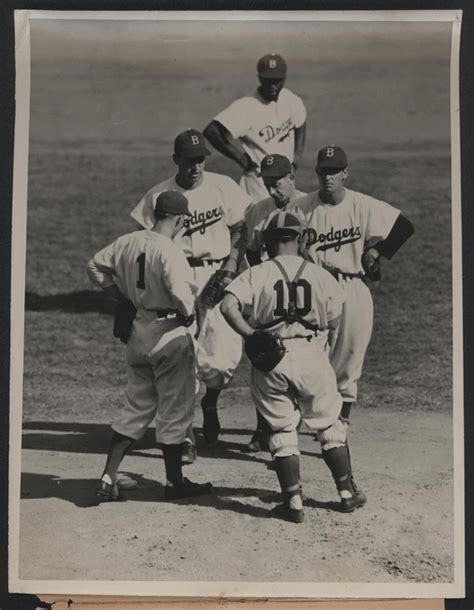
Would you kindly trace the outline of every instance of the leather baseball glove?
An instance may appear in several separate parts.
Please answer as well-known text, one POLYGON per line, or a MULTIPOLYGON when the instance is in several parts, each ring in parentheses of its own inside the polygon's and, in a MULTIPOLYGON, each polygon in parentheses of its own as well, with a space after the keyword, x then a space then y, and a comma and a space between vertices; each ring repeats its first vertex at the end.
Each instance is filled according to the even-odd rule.
POLYGON ((221 301, 224 295, 225 288, 237 277, 237 273, 229 270, 218 269, 211 277, 205 286, 199 298, 200 306, 211 309, 221 301))
POLYGON ((137 311, 132 302, 128 300, 125 300, 118 303, 115 308, 114 316, 113 335, 126 345, 130 336, 133 324, 137 311))
POLYGON ((280 336, 263 330, 258 330, 245 338, 245 352, 251 363, 257 370, 264 372, 268 372, 275 368, 285 355, 286 349, 280 336))
POLYGON ((361 257, 361 263, 365 274, 368 279, 372 281, 379 281, 381 278, 381 273, 380 256, 376 258, 371 251, 375 248, 369 248, 364 251, 361 257))

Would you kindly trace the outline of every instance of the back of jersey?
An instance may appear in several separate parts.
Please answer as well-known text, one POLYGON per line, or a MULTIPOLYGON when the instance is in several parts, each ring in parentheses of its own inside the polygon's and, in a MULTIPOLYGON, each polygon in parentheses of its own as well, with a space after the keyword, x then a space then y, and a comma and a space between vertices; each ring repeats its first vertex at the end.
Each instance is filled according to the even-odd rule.
MULTIPOLYGON (((287 316, 289 305, 289 291, 286 280, 281 271, 273 260, 277 260, 285 270, 289 280, 293 281, 304 261, 301 257, 292 255, 283 255, 246 270, 226 289, 236 296, 242 306, 244 313, 250 315, 250 325, 259 328, 287 316)), ((327 329, 330 322, 338 318, 341 312, 344 295, 336 280, 320 266, 307 262, 296 283, 296 295, 295 310, 298 317, 323 331, 327 329)), ((286 338, 299 336, 306 337, 312 332, 298 321, 291 323, 287 321, 282 321, 269 329, 286 338)))
MULTIPOLYGON (((171 309, 176 307, 176 302, 170 290, 170 275, 179 275, 181 258, 175 255, 177 248, 168 237, 146 230, 132 233, 119 238, 114 245, 114 263, 117 284, 121 290, 133 303, 137 309, 146 310, 171 309)), ((183 282, 187 276, 184 268, 183 282)))

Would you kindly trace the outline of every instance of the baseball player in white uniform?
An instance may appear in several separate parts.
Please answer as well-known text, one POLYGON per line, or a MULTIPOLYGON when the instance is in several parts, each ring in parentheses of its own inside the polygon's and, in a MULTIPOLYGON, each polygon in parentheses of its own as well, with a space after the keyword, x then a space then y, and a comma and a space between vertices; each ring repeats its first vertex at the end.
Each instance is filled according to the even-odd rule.
POLYGON ((119 500, 120 496, 117 486, 117 472, 123 457, 134 441, 141 438, 152 421, 156 419, 156 441, 162 448, 166 473, 165 499, 176 499, 205 494, 211 490, 211 483, 196 484, 183 477, 181 459, 186 430, 193 420, 195 393, 195 350, 189 327, 193 320, 196 290, 193 275, 182 251, 172 240, 176 233, 181 230, 186 218, 191 216, 185 196, 176 191, 163 191, 157 199, 153 212, 153 226, 148 230, 135 232, 122 236, 96 254, 88 263, 88 274, 94 283, 119 300, 128 299, 137 310, 126 348, 127 371, 126 402, 113 426, 113 435, 104 472, 97 486, 96 495, 103 500, 119 500))
POLYGON ((205 136, 217 150, 237 163, 244 171, 239 183, 252 198, 255 203, 268 196, 264 183, 259 175, 261 161, 266 155, 276 153, 286 156, 293 164, 293 169, 297 168, 303 153, 306 129, 306 110, 301 98, 283 86, 288 72, 285 60, 278 54, 267 54, 258 61, 257 69, 260 86, 253 92, 236 100, 214 117, 204 131, 205 136))
MULTIPOLYGON (((236 272, 245 253, 247 237, 244 215, 246 209, 251 202, 251 198, 229 177, 205 171, 206 156, 210 154, 201 133, 193 129, 189 129, 176 136, 173 159, 178 169, 177 174, 154 186, 148 191, 130 214, 142 227, 151 228, 153 221, 153 203, 163 190, 174 189, 185 194, 188 200, 191 214, 185 221, 183 230, 174 238, 183 249, 192 270, 193 279, 200 292, 217 269, 236 272)), ((206 392, 202 400, 204 441, 212 445, 218 438, 220 426, 217 410, 218 395, 231 379, 242 355, 242 343, 240 338, 227 324, 221 314, 218 306, 208 311, 198 336, 196 352, 199 378, 206 384, 206 392)), ((189 463, 195 458, 194 439, 190 425, 183 459, 189 463)))
POLYGON ((301 418, 309 428, 318 432, 325 460, 331 470, 339 491, 342 512, 349 512, 365 504, 366 498, 353 481, 347 444, 347 425, 339 419, 342 399, 337 389, 336 377, 326 352, 327 330, 335 332, 341 313, 345 293, 331 275, 320 266, 303 259, 298 253, 299 241, 303 228, 298 218, 290 212, 279 212, 272 217, 265 232, 266 240, 272 242, 271 259, 246 270, 228 286, 220 308, 231 327, 245 338, 247 355, 248 348, 262 330, 279 335, 284 345, 284 353, 273 369, 258 369, 250 356, 252 363, 251 393, 256 406, 271 428, 270 447, 283 496, 283 503, 273 509, 282 518, 299 523, 304 519, 299 468, 298 429, 301 418))
POLYGON ((365 354, 371 337, 373 321, 373 305, 371 293, 365 281, 365 273, 369 267, 379 264, 379 257, 390 259, 414 231, 412 223, 402 215, 399 210, 384 202, 358 192, 347 189, 344 184, 348 176, 347 158, 343 149, 337 146, 326 146, 318 152, 316 170, 320 188, 297 201, 297 205, 306 213, 308 225, 308 252, 313 261, 321 263, 337 279, 345 294, 345 300, 336 340, 332 345, 330 359, 336 373, 339 391, 343 398, 342 416, 348 421, 352 404, 357 400, 357 383, 361 375, 365 354), (366 271, 363 265, 365 259, 366 271))
MULTIPOLYGON (((261 177, 270 196, 256 203, 247 210, 245 217, 248 234, 248 242, 246 256, 248 263, 252 266, 260 263, 268 258, 263 237, 263 230, 272 214, 276 214, 280 211, 291 211, 300 218, 301 222, 305 223, 304 214, 294 205, 294 201, 307 194, 296 188, 294 171, 291 161, 285 156, 277 154, 264 156, 261 163, 261 177)), ((249 452, 256 452, 268 449, 269 428, 262 416, 257 409, 257 427, 250 442, 245 449, 249 452)))

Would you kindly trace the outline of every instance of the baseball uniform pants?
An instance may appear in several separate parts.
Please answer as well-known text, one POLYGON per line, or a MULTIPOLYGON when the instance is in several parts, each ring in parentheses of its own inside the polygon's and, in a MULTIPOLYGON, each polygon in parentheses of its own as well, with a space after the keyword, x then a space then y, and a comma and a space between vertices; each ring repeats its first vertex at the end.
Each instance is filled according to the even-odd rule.
POLYGON ((178 325, 173 319, 161 320, 156 319, 156 313, 149 312, 144 314, 138 312, 127 347, 126 353, 128 378, 125 392, 127 401, 119 416, 112 426, 113 430, 125 436, 138 440, 142 437, 150 424, 155 420, 157 443, 170 444, 179 444, 185 441, 187 427, 192 424, 194 413, 195 387, 195 352, 192 338, 187 329, 178 325))
POLYGON ((338 419, 342 405, 342 398, 338 392, 335 374, 324 349, 326 337, 308 340, 304 338, 285 339, 286 354, 274 369, 267 373, 252 368, 251 393, 256 407, 268 423, 273 431, 270 440, 270 449, 274 457, 283 457, 289 455, 299 455, 297 431, 301 418, 309 428, 316 431, 323 430, 333 425, 338 419))

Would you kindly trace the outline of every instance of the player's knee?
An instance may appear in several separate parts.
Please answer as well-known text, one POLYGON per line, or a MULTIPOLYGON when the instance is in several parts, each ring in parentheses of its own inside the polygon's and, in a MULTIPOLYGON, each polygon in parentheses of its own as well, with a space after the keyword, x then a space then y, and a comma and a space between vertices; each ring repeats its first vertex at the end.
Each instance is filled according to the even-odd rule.
POLYGON ((321 444, 322 451, 324 451, 345 445, 347 440, 347 422, 338 419, 334 424, 324 430, 318 431, 318 438, 321 444))
POLYGON ((273 458, 287 457, 293 455, 301 455, 298 446, 298 439, 296 431, 292 431, 290 432, 274 432, 270 435, 269 444, 269 448, 273 458))

